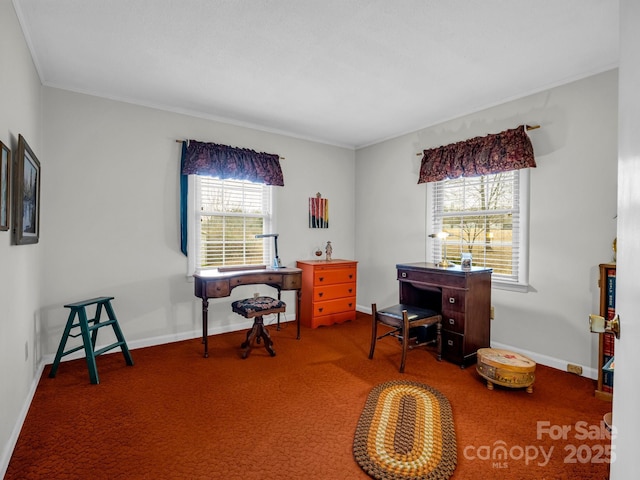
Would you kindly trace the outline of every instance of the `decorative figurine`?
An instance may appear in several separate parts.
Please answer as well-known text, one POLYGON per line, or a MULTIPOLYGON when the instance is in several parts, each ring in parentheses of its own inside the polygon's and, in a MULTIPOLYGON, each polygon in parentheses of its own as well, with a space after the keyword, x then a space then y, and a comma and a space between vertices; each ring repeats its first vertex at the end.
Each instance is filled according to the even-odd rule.
POLYGON ((325 250, 326 256, 326 260, 329 261, 331 261, 332 252, 332 248, 331 241, 328 241, 325 250))

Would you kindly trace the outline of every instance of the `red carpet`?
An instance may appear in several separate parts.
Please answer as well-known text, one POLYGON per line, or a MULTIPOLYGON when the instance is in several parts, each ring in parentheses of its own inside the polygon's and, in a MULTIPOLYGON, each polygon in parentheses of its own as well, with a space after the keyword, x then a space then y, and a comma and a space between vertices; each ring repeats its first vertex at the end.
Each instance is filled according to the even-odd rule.
POLYGON ((370 390, 379 383, 400 379, 421 382, 439 390, 451 404, 457 442, 457 467, 452 479, 607 479, 609 469, 605 450, 610 443, 599 428, 602 417, 612 406, 593 397, 594 381, 538 365, 534 394, 497 387, 490 392, 473 368, 462 369, 445 361, 438 363, 432 351, 412 350, 408 355, 405 375, 399 373, 400 347, 393 338, 378 342, 374 359, 369 361, 370 316, 360 314, 356 321, 314 330, 303 328, 301 341, 295 339, 295 325, 287 323, 281 332, 269 327, 277 355, 272 358, 263 348, 254 350, 246 361, 239 357, 244 331, 210 337, 210 359, 202 358, 202 345, 198 339, 131 351, 136 365, 128 368, 119 352, 98 357, 99 385, 90 385, 84 359, 61 363, 56 379, 47 378, 51 366, 46 366, 6 474, 6 479, 347 479, 368 478, 353 458, 352 447, 357 424, 370 390))

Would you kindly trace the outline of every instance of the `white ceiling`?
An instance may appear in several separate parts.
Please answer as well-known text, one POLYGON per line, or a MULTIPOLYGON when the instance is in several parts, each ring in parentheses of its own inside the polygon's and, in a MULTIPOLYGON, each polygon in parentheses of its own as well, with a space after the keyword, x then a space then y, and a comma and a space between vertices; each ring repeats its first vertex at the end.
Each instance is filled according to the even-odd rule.
POLYGON ((13 0, 43 85, 204 117, 341 146, 358 148, 616 67, 619 49, 618 0, 128 0, 13 0))

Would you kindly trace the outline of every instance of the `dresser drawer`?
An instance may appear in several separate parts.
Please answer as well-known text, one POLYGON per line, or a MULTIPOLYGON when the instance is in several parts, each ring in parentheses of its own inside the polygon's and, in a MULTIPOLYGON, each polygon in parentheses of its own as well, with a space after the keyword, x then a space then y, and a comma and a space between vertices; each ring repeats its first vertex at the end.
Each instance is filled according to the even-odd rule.
POLYGON ((348 283, 356 283, 356 267, 351 268, 329 269, 316 269, 314 273, 314 286, 327 285, 325 284, 348 283))
POLYGON ((349 298, 344 298, 333 300, 318 302, 314 302, 313 307, 313 312, 314 316, 321 316, 354 310, 355 312, 356 298, 354 297, 347 297, 349 298))
POLYGON ((450 312, 465 312, 465 291, 458 289, 442 288, 442 310, 450 312))
POLYGON ((316 328, 320 326, 330 326, 336 324, 343 323, 347 321, 354 321, 356 316, 356 310, 346 312, 342 312, 326 315, 318 316, 314 317, 310 325, 307 325, 313 328, 316 328))
POLYGON ((442 329, 457 333, 463 334, 465 329, 465 314, 460 312, 451 311, 443 310, 442 315, 442 329))
POLYGON ((356 287, 354 283, 339 283, 341 284, 319 286, 314 288, 313 295, 313 301, 316 302, 330 300, 347 297, 353 297, 356 292, 356 287))

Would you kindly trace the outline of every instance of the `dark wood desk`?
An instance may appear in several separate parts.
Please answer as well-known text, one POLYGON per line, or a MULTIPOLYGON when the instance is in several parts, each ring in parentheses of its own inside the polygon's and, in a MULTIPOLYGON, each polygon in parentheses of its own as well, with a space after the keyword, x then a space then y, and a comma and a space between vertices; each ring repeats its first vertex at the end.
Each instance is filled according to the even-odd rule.
POLYGON ((264 268, 259 269, 224 271, 213 270, 200 272, 193 275, 195 280, 195 295, 202 299, 202 332, 204 347, 204 358, 208 357, 208 298, 220 298, 230 296, 232 289, 240 285, 265 284, 277 289, 279 300, 282 290, 297 290, 295 311, 297 327, 297 339, 300 339, 300 304, 302 281, 302 270, 297 268, 264 268))
POLYGON ((469 271, 462 270, 459 266, 444 268, 428 263, 410 263, 396 265, 399 284, 399 297, 400 303, 436 310, 442 314, 442 330, 443 358, 464 367, 476 361, 477 349, 490 347, 491 285, 492 268, 472 267, 469 271))

